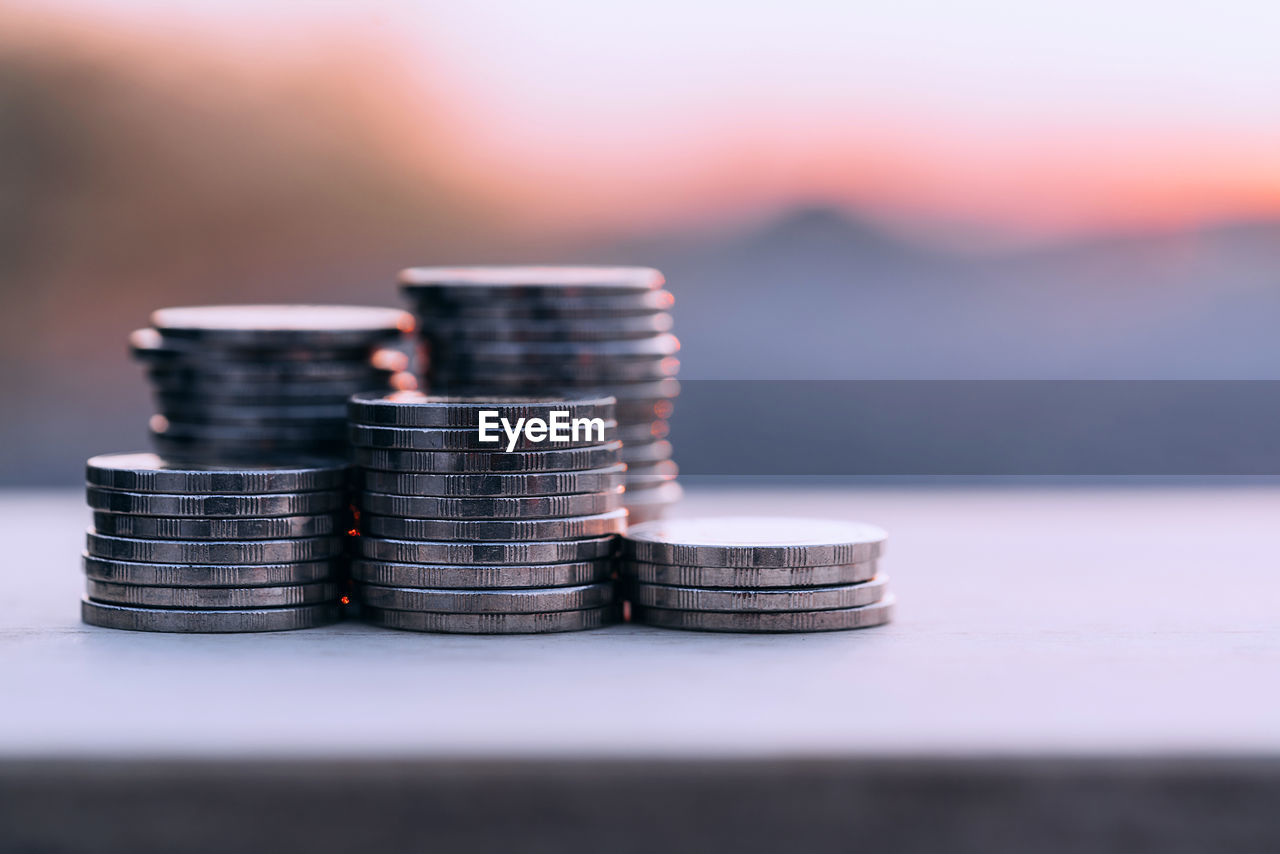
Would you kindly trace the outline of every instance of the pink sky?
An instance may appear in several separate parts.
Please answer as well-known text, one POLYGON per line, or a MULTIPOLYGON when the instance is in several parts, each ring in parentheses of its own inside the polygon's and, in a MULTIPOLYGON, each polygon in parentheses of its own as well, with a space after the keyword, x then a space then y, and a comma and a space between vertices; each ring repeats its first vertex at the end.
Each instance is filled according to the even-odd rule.
MULTIPOLYGON (((291 62, 336 44, 359 45, 357 61, 372 69, 370 95, 395 106, 389 125, 442 129, 461 175, 512 203, 515 214, 549 227, 612 229, 676 228, 685 223, 750 218, 797 203, 844 204, 895 221, 982 228, 1030 238, 1109 228, 1175 225, 1241 216, 1280 214, 1280 56, 1280 6, 1260 2, 1167 3, 1046 0, 1035 5, 1009 0, 958 3, 915 0, 875 5, 799 0, 783 4, 701 2, 451 2, 388 0, 358 6, 197 0, 177 6, 157 0, 54 0, 53 7, 82 21, 204 41, 251 67, 291 62)), ((416 141, 407 132, 402 143, 410 157, 416 141)))

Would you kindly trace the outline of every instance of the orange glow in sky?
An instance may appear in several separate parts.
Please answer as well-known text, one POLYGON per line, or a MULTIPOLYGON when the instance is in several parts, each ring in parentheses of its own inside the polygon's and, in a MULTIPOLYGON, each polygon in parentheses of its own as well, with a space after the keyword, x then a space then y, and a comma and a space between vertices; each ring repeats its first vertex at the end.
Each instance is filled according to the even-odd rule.
POLYGON ((333 71, 380 103, 396 157, 449 156, 451 176, 510 206, 513 218, 551 229, 652 230, 750 217, 795 204, 835 204, 903 223, 972 225, 1030 238, 1090 230, 1179 225, 1225 218, 1280 215, 1280 55, 1272 41, 1280 26, 1280 4, 1226 0, 1218 3, 983 0, 970 4, 923 0, 872 7, 829 0, 795 0, 786 4, 620 0, 609 4, 555 0, 533 3, 384 0, 337 10, 290 3, 200 0, 177 7, 149 0, 53 0, 59 14, 183 41, 199 40, 249 66, 308 61, 337 45, 351 46, 362 68, 333 71))

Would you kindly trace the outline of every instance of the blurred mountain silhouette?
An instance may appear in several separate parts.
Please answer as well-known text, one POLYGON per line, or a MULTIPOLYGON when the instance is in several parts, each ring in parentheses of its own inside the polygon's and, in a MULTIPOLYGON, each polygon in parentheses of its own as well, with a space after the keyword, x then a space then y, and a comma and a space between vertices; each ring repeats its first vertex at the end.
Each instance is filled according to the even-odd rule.
MULTIPOLYGON (((390 87, 360 54, 250 83, 206 56, 85 47, 73 41, 25 43, 0 37, 0 274, 5 302, 0 317, 0 394, 5 402, 0 457, 4 483, 74 483, 88 454, 142 447, 149 404, 140 369, 126 358, 124 338, 162 304, 295 301, 397 304, 393 273, 407 264, 512 261, 598 261, 647 264, 664 269, 674 292, 684 378, 701 379, 1121 378, 1152 379, 1274 378, 1280 370, 1280 222, 1243 222, 1175 233, 1114 235, 1029 251, 960 253, 917 243, 839 210, 810 206, 752 226, 602 238, 539 238, 511 227, 511 210, 453 173, 446 149, 401 133, 390 87)), ((684 436, 699 429, 676 419, 684 436)))

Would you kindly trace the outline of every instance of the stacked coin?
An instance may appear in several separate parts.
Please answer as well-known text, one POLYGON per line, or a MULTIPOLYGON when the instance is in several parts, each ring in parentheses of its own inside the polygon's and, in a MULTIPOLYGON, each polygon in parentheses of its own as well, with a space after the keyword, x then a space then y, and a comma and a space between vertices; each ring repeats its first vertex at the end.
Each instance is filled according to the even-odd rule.
POLYGON ((420 631, 488 634, 571 631, 602 626, 615 616, 612 558, 618 532, 625 527, 626 511, 621 505, 623 472, 611 398, 578 400, 450 398, 403 392, 387 395, 354 395, 350 404, 351 438, 356 465, 358 536, 351 568, 354 595, 366 620, 388 627, 420 631))
POLYGON ((432 393, 459 395, 558 395, 578 397, 615 396, 623 461, 628 465, 626 502, 633 523, 662 516, 667 507, 681 497, 670 443, 666 438, 678 388, 678 340, 670 334, 672 295, 663 288, 665 277, 649 267, 500 267, 414 268, 403 271, 399 279, 417 314, 420 341, 419 370, 432 393))
POLYGON ((306 628, 336 621, 341 615, 345 536, 350 522, 345 490, 349 469, 343 464, 237 467, 170 463, 150 453, 101 455, 87 460, 87 500, 94 513, 83 561, 88 593, 81 606, 84 622, 109 628, 170 632, 248 632, 306 628))
POLYGON ((416 386, 405 355, 392 349, 412 327, 412 317, 400 310, 349 306, 251 305, 166 308, 152 313, 153 327, 134 332, 129 339, 134 356, 146 364, 159 413, 151 418, 152 444, 166 458, 202 461, 283 461, 298 456, 345 455, 346 401, 353 392, 416 386))
POLYGON ((788 518, 744 517, 663 520, 630 527, 622 542, 621 574, 632 620, 666 628, 731 632, 799 632, 856 629, 884 624, 891 619, 895 600, 887 592, 887 579, 877 568, 888 535, 879 527, 853 522, 788 518))

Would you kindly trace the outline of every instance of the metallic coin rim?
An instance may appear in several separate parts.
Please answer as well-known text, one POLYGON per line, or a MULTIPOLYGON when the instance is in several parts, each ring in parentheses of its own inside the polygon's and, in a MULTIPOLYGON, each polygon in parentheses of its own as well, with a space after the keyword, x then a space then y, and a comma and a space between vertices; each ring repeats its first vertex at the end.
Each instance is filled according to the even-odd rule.
POLYGON ((86 597, 95 602, 150 608, 176 608, 186 610, 207 610, 250 609, 295 606, 337 601, 340 595, 339 585, 332 582, 325 582, 249 587, 202 587, 142 585, 86 579, 86 597), (182 602, 188 598, 194 600, 205 598, 213 601, 206 603, 194 601, 182 602), (233 601, 238 597, 249 600, 258 599, 263 601, 233 601))
POLYGON ((620 533, 626 528, 627 511, 624 507, 607 512, 588 516, 524 520, 471 520, 410 518, 363 513, 358 523, 361 533, 385 539, 441 541, 446 540, 478 541, 498 540, 525 541, 529 540, 580 539, 620 533))
POLYGON ((622 444, 619 440, 601 444, 561 450, 516 452, 494 451, 420 451, 356 447, 352 449, 355 462, 364 469, 399 474, 488 474, 549 473, 599 469, 618 464, 622 444), (396 458, 402 458, 403 462, 395 463, 396 458), (510 466, 501 469, 493 466, 510 466))
POLYGON ((414 516, 414 498, 455 497, 530 497, 551 495, 608 491, 622 483, 627 470, 624 464, 618 463, 597 469, 519 473, 413 473, 362 471, 357 473, 356 481, 362 509, 384 515, 414 516), (371 488, 370 483, 399 487, 395 492, 371 488))
POLYGON ((616 622, 617 609, 613 606, 590 609, 529 614, 455 614, 439 612, 399 611, 363 606, 361 614, 366 621, 380 626, 402 630, 438 633, 473 634, 534 634, 589 630, 616 622))
POLYGON ((509 419, 534 417, 546 419, 554 412, 566 411, 570 418, 597 417, 613 422, 614 397, 606 396, 578 399, 546 397, 528 397, 522 398, 444 396, 428 395, 416 392, 402 392, 383 395, 355 393, 348 399, 348 414, 351 421, 369 426, 414 427, 476 430, 481 411, 499 410, 501 416, 509 419))
POLYGON ((311 491, 239 494, 231 493, 181 493, 135 492, 90 485, 86 490, 86 502, 90 509, 121 514, 159 517, 216 518, 257 518, 317 515, 339 511, 347 506, 347 495, 343 490, 333 489, 311 491))
POLYGON ((340 580, 344 572, 344 559, 340 557, 323 560, 256 565, 155 563, 104 558, 86 553, 81 554, 82 568, 87 578, 103 581, 141 586, 199 587, 239 587, 278 586, 340 580))
POLYGON ((877 526, 841 520, 802 518, 745 516, 668 520, 631 526, 621 544, 625 558, 646 562, 714 566, 791 566, 826 565, 859 562, 882 556, 888 533, 877 526), (818 541, 740 544, 707 541, 675 540, 676 534, 662 536, 657 530, 662 526, 686 526, 698 523, 713 525, 727 520, 739 526, 753 524, 761 531, 779 523, 816 523, 863 529, 861 539, 822 543, 818 541))
POLYGON ((293 516, 259 517, 193 517, 151 516, 103 511, 93 511, 93 528, 101 534, 145 539, 208 540, 266 540, 329 536, 342 533, 348 528, 335 512, 293 516))
POLYGON ((469 614, 528 614, 591 609, 613 604, 615 600, 615 587, 610 581, 570 586, 517 589, 465 589, 394 587, 361 583, 352 586, 356 601, 384 610, 391 610, 469 614))
POLYGON ((123 630, 177 633, 243 633, 265 631, 282 631, 317 627, 340 621, 342 617, 341 606, 330 603, 274 608, 207 610, 185 609, 153 609, 93 602, 84 598, 81 602, 81 616, 84 623, 99 627, 123 630))
POLYGON ((250 565, 313 562, 338 557, 345 552, 346 537, 340 536, 263 540, 230 541, 226 540, 165 540, 121 537, 99 534, 90 528, 86 533, 86 550, 91 556, 131 562, 148 562, 172 564, 223 564, 250 565))
POLYGON ((751 613, 799 612, 846 609, 872 604, 881 600, 887 591, 888 577, 882 575, 865 582, 804 588, 744 589, 723 589, 655 584, 631 581, 625 587, 625 597, 636 605, 670 610, 751 613))
POLYGON ((607 580, 614 570, 609 558, 562 563, 507 565, 471 565, 404 563, 353 558, 349 567, 352 579, 363 583, 388 587, 436 589, 508 589, 547 588, 582 585, 607 580))
POLYGON ((351 466, 344 464, 318 464, 314 466, 280 465, 266 465, 238 470, 233 467, 204 468, 176 463, 177 468, 162 467, 148 468, 141 465, 129 467, 111 466, 108 462, 114 458, 123 463, 126 458, 136 458, 140 463, 152 460, 159 464, 165 464, 164 458, 149 452, 96 455, 86 461, 86 481, 91 486, 136 493, 207 494, 256 494, 324 491, 342 488, 347 482, 351 466))
POLYGON ((612 556, 616 547, 616 535, 570 540, 499 542, 401 540, 361 535, 354 539, 354 553, 361 558, 378 562, 495 566, 542 565, 602 559, 612 556))
POLYGON ((878 602, 855 608, 816 611, 758 612, 687 611, 652 608, 633 605, 631 611, 634 622, 661 628, 703 631, 745 633, 797 633, 850 630, 885 625, 893 619, 896 603, 894 594, 888 594, 878 602))
MULTIPOLYGON (((347 436, 352 445, 366 448, 407 450, 505 451, 509 443, 500 438, 498 443, 481 443, 478 430, 474 428, 403 427, 373 425, 349 422, 347 436)), ((521 432, 512 450, 531 451, 553 449, 570 449, 602 444, 599 437, 585 438, 579 441, 557 442, 534 442, 521 432)), ((604 442, 614 441, 618 423, 610 419, 604 422, 604 442)))

